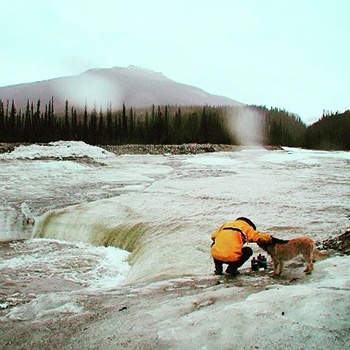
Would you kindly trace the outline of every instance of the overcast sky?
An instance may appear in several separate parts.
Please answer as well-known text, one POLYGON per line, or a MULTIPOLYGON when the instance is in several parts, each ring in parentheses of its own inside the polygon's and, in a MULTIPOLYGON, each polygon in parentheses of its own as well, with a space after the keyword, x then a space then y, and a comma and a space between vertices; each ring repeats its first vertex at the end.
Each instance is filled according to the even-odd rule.
POLYGON ((37 81, 81 73, 90 68, 126 67, 134 65, 160 72, 178 82, 196 86, 210 93, 226 96, 244 103, 278 107, 297 114, 306 122, 314 121, 321 117, 323 110, 342 111, 350 108, 350 19, 350 1, 346 0, 191 0, 86 0, 8 0, 1 3, 0 38, 0 86, 37 81))

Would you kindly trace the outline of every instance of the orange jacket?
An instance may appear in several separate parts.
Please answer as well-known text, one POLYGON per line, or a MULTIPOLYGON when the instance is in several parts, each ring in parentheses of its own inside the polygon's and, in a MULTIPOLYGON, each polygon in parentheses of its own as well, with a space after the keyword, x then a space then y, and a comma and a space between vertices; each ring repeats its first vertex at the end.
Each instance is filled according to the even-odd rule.
POLYGON ((212 257, 217 260, 224 262, 233 262, 238 260, 242 255, 242 248, 245 242, 269 242, 271 239, 271 235, 254 230, 249 224, 242 220, 234 220, 226 223, 220 226, 211 236, 211 238, 214 242, 211 248, 212 257))

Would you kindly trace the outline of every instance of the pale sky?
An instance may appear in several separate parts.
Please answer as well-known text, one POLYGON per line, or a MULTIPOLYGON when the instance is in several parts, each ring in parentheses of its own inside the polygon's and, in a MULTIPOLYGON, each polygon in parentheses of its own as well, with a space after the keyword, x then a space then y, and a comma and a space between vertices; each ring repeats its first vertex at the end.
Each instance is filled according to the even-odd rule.
POLYGON ((126 67, 133 65, 157 71, 178 82, 195 86, 211 93, 226 96, 243 103, 277 107, 298 114, 307 124, 320 118, 324 109, 334 112, 350 109, 350 1, 346 0, 188 0, 24 0, 8 0, 1 3, 0 38, 0 86, 44 80, 62 76, 77 75, 90 68, 126 67))

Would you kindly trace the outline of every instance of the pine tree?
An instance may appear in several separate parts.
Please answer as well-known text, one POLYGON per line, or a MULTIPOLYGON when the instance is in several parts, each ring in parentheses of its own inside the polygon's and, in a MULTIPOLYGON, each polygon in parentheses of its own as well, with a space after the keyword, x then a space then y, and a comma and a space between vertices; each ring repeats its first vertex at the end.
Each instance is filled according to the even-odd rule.
POLYGON ((85 103, 84 113, 83 122, 82 139, 84 142, 88 142, 88 116, 87 107, 87 103, 85 103))
POLYGON ((7 127, 8 129, 8 141, 11 142, 15 142, 16 140, 17 133, 16 132, 16 116, 17 110, 16 112, 15 104, 14 100, 12 100, 10 113, 9 114, 7 127))
POLYGON ((98 123, 97 138, 97 143, 102 144, 106 143, 105 142, 106 132, 105 133, 104 123, 104 119, 103 115, 102 106, 100 106, 99 119, 98 123))
POLYGON ((65 112, 64 123, 63 134, 62 138, 65 140, 70 140, 72 139, 71 130, 71 123, 69 117, 69 103, 67 99, 65 102, 65 112))
POLYGON ((4 105, 2 100, 0 98, 0 140, 1 142, 5 142, 6 140, 6 135, 7 133, 5 127, 6 129, 5 120, 4 105))
POLYGON ((112 111, 112 107, 110 103, 109 106, 107 110, 107 118, 106 135, 106 143, 109 144, 113 143, 114 139, 113 134, 114 136, 113 129, 112 111))
POLYGON ((27 102, 26 110, 25 114, 24 127, 23 141, 28 142, 33 142, 33 134, 32 119, 32 115, 30 107, 30 103, 28 99, 27 102))
POLYGON ((93 145, 95 145, 98 143, 97 128, 97 115, 96 104, 94 104, 94 108, 92 110, 90 115, 90 119, 88 135, 88 142, 93 145))

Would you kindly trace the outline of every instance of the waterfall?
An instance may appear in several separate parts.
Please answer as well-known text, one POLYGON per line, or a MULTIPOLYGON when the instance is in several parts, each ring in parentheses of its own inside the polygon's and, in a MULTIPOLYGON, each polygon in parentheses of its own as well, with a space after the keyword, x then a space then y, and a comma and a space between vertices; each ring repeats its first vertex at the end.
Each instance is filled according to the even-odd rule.
MULTIPOLYGON (((176 218, 165 222, 163 217, 156 212, 139 211, 127 205, 124 197, 123 201, 118 197, 108 199, 49 211, 37 219, 34 226, 33 237, 38 238, 48 238, 68 241, 89 243, 96 246, 111 246, 123 249, 131 252, 128 259, 131 269, 127 278, 127 282, 140 282, 180 276, 193 273, 201 269, 207 271, 206 265, 209 260, 209 245, 207 232, 203 230, 204 234, 198 237, 198 229, 178 222, 176 218)), ((134 201, 138 194, 129 194, 130 199, 134 201)))
POLYGON ((44 214, 36 221, 33 232, 33 237, 38 238, 53 238, 68 241, 89 243, 96 246, 111 246, 120 248, 131 252, 137 247, 137 243, 139 239, 148 227, 139 222, 127 219, 130 215, 126 212, 130 209, 122 206, 114 207, 113 203, 113 199, 110 200, 104 200, 91 203, 78 205, 49 211, 44 214))

